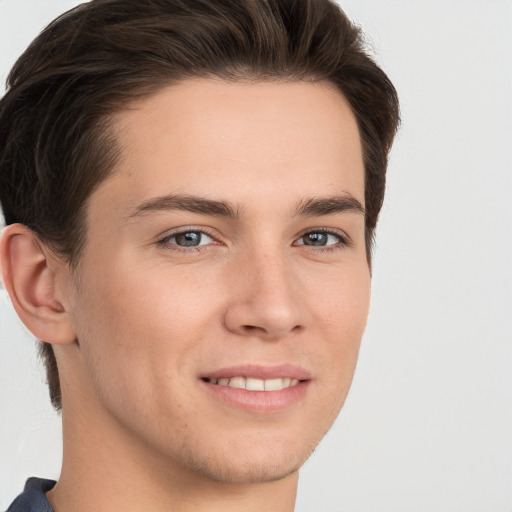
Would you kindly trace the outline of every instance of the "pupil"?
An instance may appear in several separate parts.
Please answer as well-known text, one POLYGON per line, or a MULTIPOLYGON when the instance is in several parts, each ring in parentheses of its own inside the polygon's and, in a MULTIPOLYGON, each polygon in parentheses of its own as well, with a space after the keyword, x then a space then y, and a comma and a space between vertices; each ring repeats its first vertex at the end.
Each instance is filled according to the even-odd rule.
POLYGON ((324 233, 313 233, 306 235, 305 240, 306 245, 320 246, 324 246, 326 244, 327 240, 327 235, 324 233))
POLYGON ((183 233, 176 235, 176 241, 178 245, 183 246, 195 246, 199 245, 201 236, 200 232, 186 232, 188 233, 183 233))

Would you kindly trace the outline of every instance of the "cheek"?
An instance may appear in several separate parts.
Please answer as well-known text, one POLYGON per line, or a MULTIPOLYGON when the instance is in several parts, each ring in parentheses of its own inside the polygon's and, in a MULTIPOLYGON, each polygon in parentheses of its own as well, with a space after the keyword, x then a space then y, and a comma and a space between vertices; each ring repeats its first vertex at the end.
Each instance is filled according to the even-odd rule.
POLYGON ((190 356, 198 346, 197 340, 204 336, 204 330, 197 320, 206 314, 200 311, 201 305, 193 302, 191 293, 176 290, 172 280, 158 279, 150 273, 131 268, 127 273, 118 269, 95 276, 95 280, 82 288, 77 298, 76 323, 82 363, 87 381, 83 383, 87 393, 93 393, 93 402, 124 423, 130 424, 134 430, 150 428, 150 419, 163 410, 180 410, 180 397, 172 390, 181 389, 182 376, 190 371, 190 356))
POLYGON ((163 373, 173 373, 186 364, 182 359, 196 349, 200 340, 213 328, 218 317, 215 313, 215 283, 187 276, 185 272, 161 268, 144 269, 126 265, 123 271, 120 265, 115 268, 106 269, 101 275, 96 274, 94 282, 81 291, 77 313, 78 330, 82 335, 85 344, 89 339, 91 347, 83 347, 89 352, 94 352, 99 365, 112 368, 130 369, 132 381, 136 377, 148 384, 147 373, 152 380, 163 373))
POLYGON ((321 360, 325 384, 332 392, 331 398, 337 400, 334 406, 335 414, 339 410, 348 392, 353 376, 359 351, 360 344, 366 325, 370 301, 370 277, 367 267, 362 266, 347 273, 341 272, 332 276, 322 291, 311 295, 311 302, 314 306, 315 323, 321 331, 324 344, 323 349, 325 353, 321 360))
POLYGON ((368 267, 363 264, 354 266, 345 270, 333 271, 322 279, 316 281, 321 282, 323 286, 310 286, 308 292, 311 306, 314 310, 317 325, 331 336, 349 343, 361 338, 365 328, 370 304, 370 277, 368 267))

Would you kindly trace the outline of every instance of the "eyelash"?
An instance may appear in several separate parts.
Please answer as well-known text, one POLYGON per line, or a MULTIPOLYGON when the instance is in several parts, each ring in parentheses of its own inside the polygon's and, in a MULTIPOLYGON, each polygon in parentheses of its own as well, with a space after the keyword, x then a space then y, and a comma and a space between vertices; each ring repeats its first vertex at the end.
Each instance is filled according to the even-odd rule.
MULTIPOLYGON (((163 239, 158 240, 157 244, 164 249, 189 254, 193 252, 200 252, 211 249, 210 244, 198 246, 189 246, 188 248, 182 247, 174 243, 170 243, 170 240, 180 235, 193 232, 206 235, 215 241, 215 235, 205 228, 189 227, 166 235, 163 239)), ((322 233, 334 236, 338 238, 339 242, 335 244, 327 246, 311 246, 304 244, 297 244, 300 246, 305 247, 315 252, 332 252, 341 250, 351 246, 351 241, 347 235, 336 230, 325 228, 314 228, 303 232, 296 240, 300 240, 309 234, 322 233)))

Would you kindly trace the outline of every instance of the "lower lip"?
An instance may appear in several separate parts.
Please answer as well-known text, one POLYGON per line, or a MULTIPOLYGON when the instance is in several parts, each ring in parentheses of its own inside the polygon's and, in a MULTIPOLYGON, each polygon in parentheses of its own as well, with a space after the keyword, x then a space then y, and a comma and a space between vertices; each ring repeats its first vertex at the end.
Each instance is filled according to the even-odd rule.
POLYGON ((200 382, 206 389, 210 393, 218 399, 225 403, 248 411, 264 413, 282 411, 300 402, 304 397, 311 381, 301 381, 296 385, 281 390, 273 391, 254 391, 209 383, 201 380, 200 382))

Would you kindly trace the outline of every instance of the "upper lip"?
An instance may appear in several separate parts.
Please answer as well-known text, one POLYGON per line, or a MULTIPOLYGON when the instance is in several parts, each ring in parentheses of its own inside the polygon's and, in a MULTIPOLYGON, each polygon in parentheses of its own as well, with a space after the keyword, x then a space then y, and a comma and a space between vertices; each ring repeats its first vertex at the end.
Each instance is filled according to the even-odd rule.
POLYGON ((294 365, 289 364, 271 365, 266 365, 248 364, 228 367, 209 372, 201 376, 204 379, 216 379, 238 377, 251 377, 264 380, 268 379, 283 378, 289 377, 300 380, 311 380, 311 373, 304 368, 294 365))

